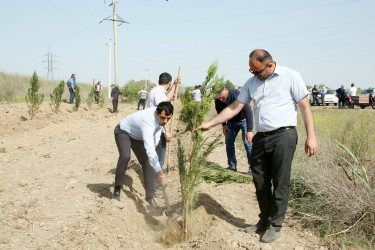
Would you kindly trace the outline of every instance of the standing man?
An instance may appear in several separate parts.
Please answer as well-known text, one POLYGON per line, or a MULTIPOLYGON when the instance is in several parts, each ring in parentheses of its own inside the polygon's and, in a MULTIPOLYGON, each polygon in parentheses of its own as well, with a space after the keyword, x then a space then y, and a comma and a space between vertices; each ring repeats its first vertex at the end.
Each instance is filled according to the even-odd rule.
POLYGON ((75 74, 72 74, 70 79, 68 79, 67 84, 69 89, 70 95, 70 99, 69 104, 74 104, 73 100, 74 100, 76 93, 76 89, 77 85, 76 82, 76 78, 75 74))
MULTIPOLYGON (((240 130, 242 131, 242 137, 246 151, 248 161, 249 171, 251 171, 250 157, 252 148, 252 144, 248 142, 253 135, 253 116, 251 108, 249 104, 245 104, 243 109, 235 116, 227 122, 222 123, 223 129, 223 133, 225 137, 226 149, 228 164, 227 170, 237 171, 237 162, 235 152, 235 143, 236 137, 240 130)), ((218 114, 228 106, 236 100, 240 92, 236 89, 232 89, 222 88, 214 98, 215 100, 215 107, 218 114)))
POLYGON ((119 122, 114 131, 116 144, 120 155, 119 156, 116 169, 115 182, 115 189, 112 198, 120 201, 120 192, 125 180, 125 174, 131 155, 131 148, 142 167, 144 179, 146 195, 146 201, 153 207, 159 207, 153 198, 155 190, 154 183, 154 174, 156 173, 158 183, 162 186, 165 185, 166 180, 160 165, 158 157, 155 150, 155 145, 159 140, 162 129, 173 115, 173 107, 171 103, 167 102, 162 102, 156 107, 150 108, 132 114, 119 122))
POLYGON ((143 87, 143 89, 138 92, 139 97, 140 95, 140 100, 139 100, 137 109, 138 111, 141 104, 143 107, 143 109, 145 109, 146 101, 146 99, 149 94, 145 89, 145 87, 143 87))
POLYGON ((318 98, 318 93, 319 93, 316 85, 315 84, 312 90, 313 102, 313 106, 318 105, 319 105, 318 98))
POLYGON ((200 88, 200 85, 195 85, 194 89, 191 93, 192 99, 193 97, 194 102, 199 103, 201 102, 201 92, 199 88, 200 88))
POLYGON ((337 96, 339 100, 338 107, 339 108, 344 108, 345 106, 345 99, 347 95, 344 88, 344 85, 340 85, 342 86, 336 90, 337 96))
POLYGON ((100 103, 99 102, 99 94, 102 90, 102 88, 101 81, 98 81, 95 85, 95 78, 93 79, 94 89, 94 95, 96 104, 100 103))
POLYGON ((117 110, 118 105, 119 95, 123 94, 124 93, 120 91, 119 86, 117 83, 116 85, 112 90, 111 95, 113 107, 113 113, 119 112, 117 110))
POLYGON ((327 93, 327 89, 326 89, 324 84, 323 83, 321 90, 320 91, 322 103, 323 106, 325 106, 325 94, 327 93))
POLYGON ((356 96, 357 88, 356 89, 354 82, 353 84, 352 82, 351 87, 348 93, 349 96, 356 96))
MULTIPOLYGON (((172 77, 169 73, 163 72, 165 73, 160 74, 158 82, 159 84, 151 89, 148 98, 148 105, 147 103, 148 108, 157 106, 161 102, 166 102, 164 101, 170 102, 174 96, 177 86, 180 82, 180 78, 176 78, 172 86, 172 77)), ((158 155, 161 167, 163 167, 165 159, 167 144, 168 141, 169 143, 172 139, 172 137, 168 130, 166 124, 163 128, 165 131, 160 134, 160 139, 157 143, 156 151, 158 155)), ((155 179, 155 185, 157 189, 156 191, 156 195, 162 195, 162 191, 159 186, 155 179)))
POLYGON ((265 232, 261 239, 262 242, 272 242, 278 239, 281 235, 280 231, 285 218, 288 202, 291 169, 291 165, 297 142, 297 133, 295 128, 297 124, 297 103, 301 112, 307 135, 305 146, 305 152, 311 156, 315 154, 318 148, 314 128, 314 120, 309 103, 307 88, 300 74, 294 70, 278 65, 267 51, 259 49, 251 52, 249 61, 250 71, 253 75, 245 84, 236 101, 223 110, 220 114, 208 122, 201 125, 196 129, 208 130, 214 126, 230 119, 240 112, 246 104, 253 100, 254 106, 256 128, 257 132, 253 138, 248 141, 253 144, 251 156, 251 165, 256 194, 260 210, 260 221, 254 226, 246 228, 245 232, 252 233, 265 232))

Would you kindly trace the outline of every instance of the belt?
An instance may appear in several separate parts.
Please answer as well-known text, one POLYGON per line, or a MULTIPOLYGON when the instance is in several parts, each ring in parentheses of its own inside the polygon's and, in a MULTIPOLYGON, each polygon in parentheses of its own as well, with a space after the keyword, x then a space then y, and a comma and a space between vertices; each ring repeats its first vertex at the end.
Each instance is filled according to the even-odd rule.
POLYGON ((259 133, 264 136, 268 136, 276 134, 290 129, 295 129, 295 127, 293 126, 289 126, 285 127, 281 127, 277 129, 272 131, 262 132, 256 132, 259 133))

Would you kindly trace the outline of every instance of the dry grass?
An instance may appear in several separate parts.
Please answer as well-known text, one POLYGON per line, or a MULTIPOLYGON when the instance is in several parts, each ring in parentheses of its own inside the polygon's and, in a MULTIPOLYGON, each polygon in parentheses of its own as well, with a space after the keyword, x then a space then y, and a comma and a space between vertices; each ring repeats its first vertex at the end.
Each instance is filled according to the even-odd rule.
POLYGON ((358 244, 368 247, 374 247, 375 223, 375 193, 374 188, 375 166, 375 147, 373 143, 375 139, 375 126, 374 122, 375 112, 364 110, 313 109, 319 146, 319 154, 309 159, 303 151, 305 139, 305 130, 300 118, 298 132, 300 136, 298 148, 294 157, 291 190, 291 205, 297 209, 299 215, 308 214, 312 216, 301 215, 308 226, 315 226, 323 237, 332 234, 347 244, 358 244), (362 174, 366 171, 368 176, 368 183, 371 187, 370 191, 366 188, 366 184, 355 172, 362 174), (352 153, 359 159, 357 164, 348 152, 339 147, 339 143, 343 144, 352 153), (350 230, 344 230, 355 224, 350 230), (343 233, 335 234, 342 231, 343 233), (347 171, 348 175, 343 170, 347 171))

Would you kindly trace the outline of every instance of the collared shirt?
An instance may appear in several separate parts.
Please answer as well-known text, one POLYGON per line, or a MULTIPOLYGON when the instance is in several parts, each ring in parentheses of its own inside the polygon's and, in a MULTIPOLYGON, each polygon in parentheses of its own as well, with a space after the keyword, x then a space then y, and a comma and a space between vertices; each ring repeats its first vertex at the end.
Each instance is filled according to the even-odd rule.
POLYGON ((326 94, 327 92, 326 88, 324 87, 323 86, 320 92, 322 94, 326 94))
POLYGON ((297 103, 306 96, 309 95, 305 84, 301 76, 298 72, 283 66, 276 65, 274 72, 269 78, 263 81, 255 77, 251 77, 245 84, 237 99, 243 103, 249 103, 252 99, 254 102, 254 109, 256 129, 259 132, 266 132, 275 130, 281 127, 292 126, 297 126, 297 103))
POLYGON ((141 90, 137 93, 140 95, 140 99, 146 99, 148 94, 150 94, 145 90, 141 90))
POLYGON ((152 107, 132 114, 120 121, 119 125, 121 129, 125 131, 132 139, 137 140, 141 140, 143 141, 150 164, 156 172, 162 171, 157 154, 155 150, 155 144, 159 141, 162 129, 157 120, 155 112, 157 107, 152 107))
POLYGON ((76 80, 72 78, 69 78, 67 82, 68 87, 71 88, 72 88, 72 84, 73 86, 73 87, 75 90, 77 85, 76 84, 76 80))
POLYGON ((148 99, 147 107, 149 108, 151 107, 155 107, 161 102, 167 101, 167 95, 166 97, 167 92, 162 86, 158 85, 151 89, 148 99))
MULTIPOLYGON (((245 104, 244 108, 235 116, 231 119, 229 120, 233 122, 238 122, 243 120, 246 119, 247 127, 247 132, 252 132, 253 130, 253 114, 251 108, 249 104, 245 104)), ((224 109, 236 100, 240 92, 241 91, 239 91, 235 89, 228 89, 229 93, 227 98, 224 103, 219 100, 219 99, 215 100, 215 108, 218 114, 224 109)), ((221 124, 224 126, 227 125, 226 121, 225 123, 221 124)))

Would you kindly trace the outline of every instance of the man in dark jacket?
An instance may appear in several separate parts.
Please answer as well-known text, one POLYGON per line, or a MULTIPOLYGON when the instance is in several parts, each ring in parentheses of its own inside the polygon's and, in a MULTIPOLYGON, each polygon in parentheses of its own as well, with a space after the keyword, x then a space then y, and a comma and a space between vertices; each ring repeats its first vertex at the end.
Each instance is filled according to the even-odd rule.
POLYGON ((347 95, 344 88, 344 85, 341 85, 341 88, 339 88, 336 90, 337 96, 339 100, 338 104, 338 108, 344 108, 345 104, 345 99, 347 95))
POLYGON ((119 86, 120 85, 116 85, 112 90, 111 95, 113 107, 113 113, 118 112, 117 109, 118 105, 119 95, 123 94, 124 93, 120 91, 119 86))
MULTIPOLYGON (((252 137, 253 125, 253 116, 251 108, 249 104, 246 104, 242 110, 238 114, 228 121, 222 124, 223 128, 223 133, 225 137, 226 149, 228 161, 228 169, 230 170, 237 171, 237 162, 235 152, 235 141, 236 137, 240 130, 242 131, 242 137, 246 151, 250 172, 250 157, 252 148, 252 144, 249 143, 247 139, 249 133, 252 137)), ((215 97, 215 107, 218 114, 229 105, 234 102, 237 98, 240 92, 236 89, 232 89, 222 88, 215 97)))

